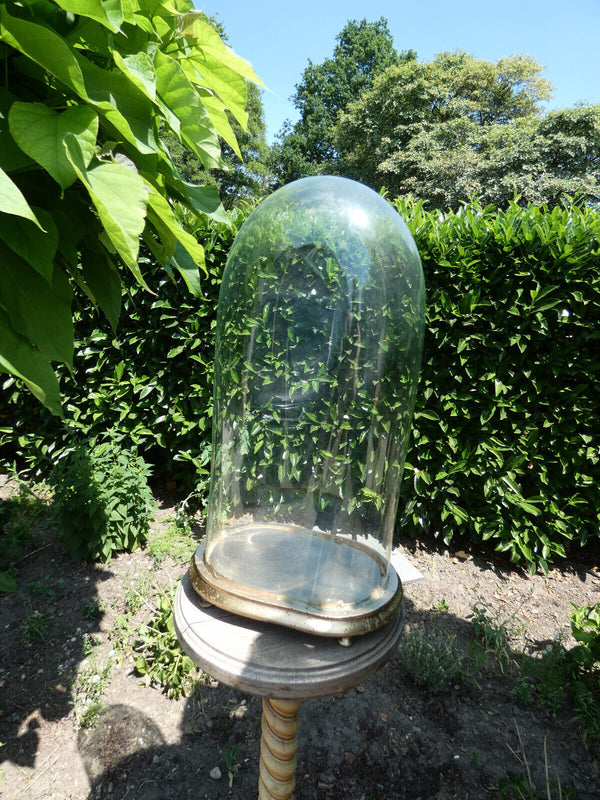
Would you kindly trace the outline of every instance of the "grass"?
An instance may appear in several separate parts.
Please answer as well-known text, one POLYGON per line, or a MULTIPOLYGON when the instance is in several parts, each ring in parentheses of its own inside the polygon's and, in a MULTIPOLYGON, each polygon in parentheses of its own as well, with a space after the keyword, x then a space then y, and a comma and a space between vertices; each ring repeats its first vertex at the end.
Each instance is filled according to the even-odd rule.
POLYGON ((494 612, 483 606, 475 605, 470 616, 474 638, 469 643, 469 653, 476 673, 480 674, 485 666, 491 667, 492 671, 497 671, 503 676, 507 676, 512 663, 510 641, 512 632, 510 621, 501 620, 497 612, 494 612))
POLYGON ((520 757, 525 769, 524 773, 509 773, 499 782, 497 791, 493 795, 491 800, 577 800, 577 794, 574 790, 562 786, 558 775, 551 781, 550 776, 550 770, 546 747, 546 737, 543 743, 544 779, 543 794, 540 794, 532 779, 532 774, 529 761, 524 747, 519 728, 515 721, 520 748, 520 757))
POLYGON ((162 564, 167 556, 177 561, 184 561, 189 558, 195 549, 190 534, 190 525, 176 519, 171 521, 167 528, 154 531, 150 536, 147 545, 148 554, 152 557, 155 566, 162 564))
POLYGON ((89 727, 93 726, 104 707, 103 698, 108 688, 114 663, 114 651, 110 651, 104 663, 99 659, 96 653, 96 642, 87 634, 83 634, 82 639, 83 652, 87 657, 81 664, 73 679, 73 704, 77 721, 83 727, 89 727))

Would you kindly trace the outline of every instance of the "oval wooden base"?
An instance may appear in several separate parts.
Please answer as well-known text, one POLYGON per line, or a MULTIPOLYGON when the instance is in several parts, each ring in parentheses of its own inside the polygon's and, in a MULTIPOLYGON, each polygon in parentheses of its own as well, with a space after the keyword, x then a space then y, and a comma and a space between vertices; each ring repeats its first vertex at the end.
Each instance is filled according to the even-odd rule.
POLYGON ((327 696, 345 691, 369 678, 393 653, 401 635, 403 624, 403 609, 388 623, 375 631, 353 638, 351 646, 343 648, 334 640, 239 616, 214 606, 204 609, 186 574, 177 590, 174 607, 175 628, 182 646, 195 663, 212 676, 224 683, 253 695, 282 700, 300 700, 327 696))

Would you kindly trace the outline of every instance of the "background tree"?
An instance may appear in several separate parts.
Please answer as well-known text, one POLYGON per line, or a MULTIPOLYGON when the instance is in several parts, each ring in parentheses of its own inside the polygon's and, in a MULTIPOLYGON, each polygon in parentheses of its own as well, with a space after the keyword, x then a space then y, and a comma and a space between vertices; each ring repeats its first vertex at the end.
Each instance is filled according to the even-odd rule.
POLYGON ((203 14, 194 11, 192 0, 135 0, 125 3, 99 3, 92 0, 39 0, 28 4, 15 0, 0 4, 0 44, 3 60, 3 83, 0 102, 0 368, 21 379, 35 395, 55 413, 61 412, 59 385, 51 364, 61 362, 73 369, 72 286, 77 284, 116 327, 121 301, 119 265, 125 265, 140 284, 145 285, 138 258, 141 240, 157 262, 179 270, 193 294, 201 296, 200 271, 204 269, 204 251, 173 211, 172 200, 192 214, 202 212, 226 220, 215 186, 190 185, 180 177, 159 135, 167 129, 199 158, 205 170, 222 167, 220 138, 241 156, 227 113, 243 128, 247 124, 246 89, 248 80, 260 82, 248 64, 227 48, 203 14))
POLYGON ((388 69, 374 80, 373 86, 341 114, 334 129, 340 172, 377 188, 385 187, 394 195, 410 193, 424 199, 429 207, 454 208, 477 192, 483 201, 505 206, 517 193, 526 202, 554 204, 566 193, 591 199, 598 196, 599 178, 600 129, 598 125, 598 107, 590 106, 542 115, 542 102, 551 96, 551 84, 541 76, 542 67, 527 56, 511 56, 494 63, 478 60, 464 52, 439 54, 431 63, 411 61, 388 69))
POLYGON ((313 64, 310 60, 296 89, 293 102, 300 115, 299 121, 293 125, 287 120, 272 151, 271 164, 279 185, 307 175, 325 172, 337 173, 337 150, 332 134, 338 113, 345 110, 351 102, 371 86, 373 79, 387 68, 417 58, 413 50, 399 55, 396 50, 386 21, 383 17, 374 22, 350 20, 337 37, 333 55, 320 64, 313 64))

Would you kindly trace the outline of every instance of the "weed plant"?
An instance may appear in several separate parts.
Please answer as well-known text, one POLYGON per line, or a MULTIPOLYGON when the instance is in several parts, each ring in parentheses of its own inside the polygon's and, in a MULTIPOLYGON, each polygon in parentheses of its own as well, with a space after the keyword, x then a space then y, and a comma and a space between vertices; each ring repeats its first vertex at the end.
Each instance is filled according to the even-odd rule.
POLYGON ((227 768, 228 776, 229 788, 232 788, 234 778, 238 771, 238 765, 236 761, 239 755, 240 750, 240 746, 235 746, 229 749, 221 749, 221 755, 227 768))
POLYGON ((471 617, 473 633, 475 638, 469 643, 468 648, 476 673, 480 673, 486 664, 494 671, 498 671, 503 676, 508 675, 512 663, 509 642, 511 633, 509 623, 505 621, 501 621, 486 608, 475 605, 471 617))
POLYGON ((499 783, 497 792, 493 794, 492 800, 577 800, 576 791, 562 786, 558 774, 554 780, 550 781, 550 774, 545 738, 543 751, 545 776, 543 794, 539 793, 532 779, 531 769, 519 729, 517 724, 517 733, 521 750, 521 757, 526 773, 515 773, 509 772, 499 783))
POLYGON ((131 584, 129 576, 125 584, 125 604, 127 612, 131 614, 135 614, 140 611, 144 604, 148 603, 154 588, 151 576, 148 574, 142 574, 136 578, 135 582, 131 584))
POLYGON ((133 451, 122 449, 115 439, 91 448, 86 444, 79 445, 58 465, 52 477, 55 493, 55 506, 61 522, 64 543, 72 558, 107 561, 117 552, 124 550, 133 551, 146 541, 155 505, 148 483, 150 468, 133 451))
POLYGON ((162 591, 158 595, 155 612, 149 623, 142 624, 135 632, 134 650, 137 654, 135 665, 136 672, 142 676, 146 685, 160 685, 169 697, 175 699, 188 695, 194 684, 195 667, 192 661, 183 651, 176 636, 173 611, 173 594, 162 591))
POLYGON ((458 682, 462 681, 466 664, 465 655, 454 636, 435 632, 425 633, 424 626, 414 626, 404 633, 398 649, 400 669, 415 685, 423 687, 428 693, 434 695, 445 691, 458 682))
POLYGON ((35 609, 22 623, 19 630, 24 640, 28 642, 46 642, 48 635, 48 631, 50 619, 49 616, 35 609))

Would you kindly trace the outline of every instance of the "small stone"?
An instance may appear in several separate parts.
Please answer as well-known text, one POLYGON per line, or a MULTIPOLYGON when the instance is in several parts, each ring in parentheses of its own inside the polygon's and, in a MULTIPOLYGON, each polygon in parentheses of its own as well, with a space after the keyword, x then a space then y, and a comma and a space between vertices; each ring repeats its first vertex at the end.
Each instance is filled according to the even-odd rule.
POLYGON ((322 773, 319 777, 319 784, 328 787, 335 785, 336 781, 335 777, 329 773, 322 773))
POLYGON ((216 781, 220 780, 222 778, 222 774, 221 769, 217 766, 211 770, 209 774, 210 778, 216 781))
POLYGON ((157 755, 159 754, 155 754, 152 760, 152 764, 155 765, 159 763, 160 763, 160 757, 157 755))

